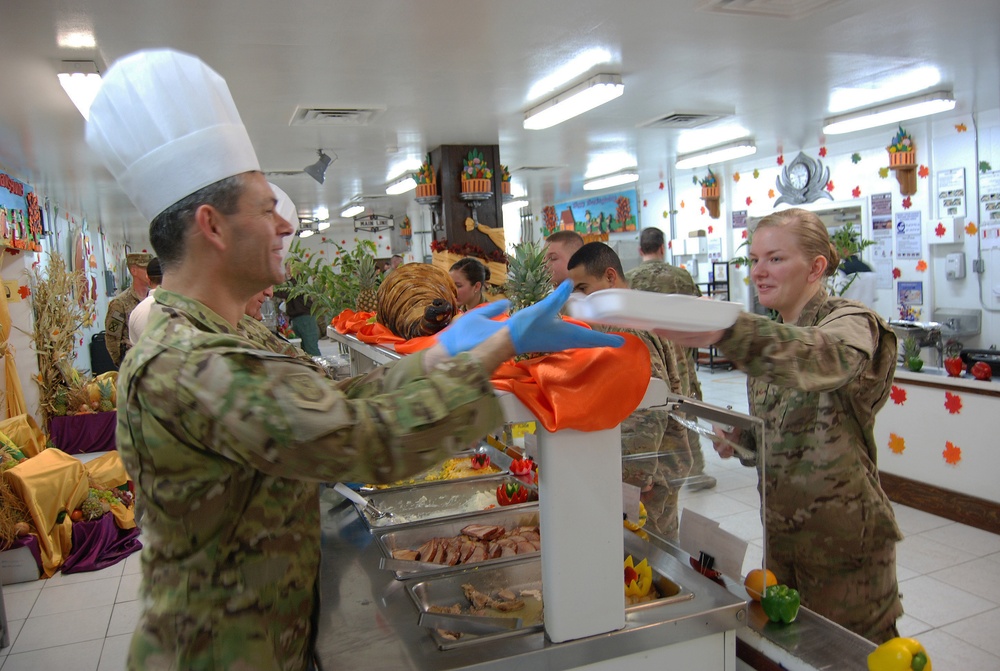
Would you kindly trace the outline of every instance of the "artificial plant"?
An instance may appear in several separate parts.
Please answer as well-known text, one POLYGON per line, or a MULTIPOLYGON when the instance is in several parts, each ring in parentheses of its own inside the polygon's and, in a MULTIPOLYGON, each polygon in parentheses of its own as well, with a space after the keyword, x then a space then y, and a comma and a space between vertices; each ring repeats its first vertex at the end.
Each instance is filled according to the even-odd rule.
POLYGON ((334 241, 327 241, 323 244, 331 245, 336 249, 332 255, 311 253, 296 239, 290 247, 287 265, 295 281, 282 284, 278 287, 286 291, 289 298, 306 297, 312 314, 321 323, 329 323, 333 317, 348 308, 354 309, 361 289, 359 267, 364 256, 375 258, 376 246, 372 240, 356 239, 356 246, 349 251, 334 241))

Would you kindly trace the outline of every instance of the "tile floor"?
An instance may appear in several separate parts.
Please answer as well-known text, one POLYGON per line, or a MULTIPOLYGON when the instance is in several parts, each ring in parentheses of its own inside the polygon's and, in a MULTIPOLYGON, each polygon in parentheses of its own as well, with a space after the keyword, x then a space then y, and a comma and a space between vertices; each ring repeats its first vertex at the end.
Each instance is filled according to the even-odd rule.
MULTIPOLYGON (((898 546, 898 573, 906 614, 898 623, 902 635, 917 636, 930 651, 936 671, 1000 671, 1000 537, 910 508, 896 505, 897 519, 907 538, 898 546)), ((116 565, 100 571, 69 575, 59 574, 48 580, 4 586, 3 591, 10 631, 11 645, 0 650, 0 671, 46 671, 65 668, 75 671, 119 671, 123 669, 130 638, 138 616, 139 559, 137 554, 116 565)), ((719 479, 716 488, 697 492, 683 491, 681 505, 719 520, 724 529, 751 541, 744 569, 758 565, 762 551, 754 474, 735 460, 721 460, 707 449, 707 472, 719 479)), ((741 373, 717 370, 711 373, 703 368, 699 374, 707 402, 746 411, 745 382, 741 373)))

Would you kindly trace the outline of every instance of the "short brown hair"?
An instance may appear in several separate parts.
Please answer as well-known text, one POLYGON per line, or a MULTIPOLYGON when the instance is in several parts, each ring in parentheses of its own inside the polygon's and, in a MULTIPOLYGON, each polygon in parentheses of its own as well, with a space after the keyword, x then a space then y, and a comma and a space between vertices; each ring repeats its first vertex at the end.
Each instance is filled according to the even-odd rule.
POLYGON ((578 249, 585 244, 584 238, 578 232, 567 230, 562 230, 551 233, 545 240, 546 245, 553 242, 563 244, 574 250, 578 249))

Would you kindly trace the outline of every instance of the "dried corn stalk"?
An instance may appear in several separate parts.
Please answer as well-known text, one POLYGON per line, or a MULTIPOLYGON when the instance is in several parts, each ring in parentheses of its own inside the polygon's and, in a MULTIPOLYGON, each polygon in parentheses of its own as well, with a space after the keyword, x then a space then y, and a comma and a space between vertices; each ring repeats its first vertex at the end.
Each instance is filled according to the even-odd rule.
POLYGON ((39 265, 30 270, 32 285, 32 304, 35 317, 33 345, 38 357, 39 374, 35 379, 40 388, 40 406, 45 422, 51 417, 67 414, 69 397, 78 393, 86 382, 74 366, 75 346, 83 327, 91 325, 96 318, 93 301, 86 290, 86 277, 83 270, 69 271, 62 256, 54 252, 49 254, 48 262, 43 271, 39 265))

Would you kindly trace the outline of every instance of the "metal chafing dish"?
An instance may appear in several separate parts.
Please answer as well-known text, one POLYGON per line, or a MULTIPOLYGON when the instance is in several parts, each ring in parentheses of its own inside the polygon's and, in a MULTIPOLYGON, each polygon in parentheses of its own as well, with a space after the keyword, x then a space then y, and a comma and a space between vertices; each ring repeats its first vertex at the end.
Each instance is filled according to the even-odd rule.
POLYGON ((379 518, 369 509, 358 509, 369 528, 376 529, 423 523, 434 520, 485 511, 490 504, 496 505, 496 488, 512 481, 534 490, 534 485, 529 485, 505 473, 490 476, 424 483, 408 486, 366 492, 365 497, 379 510, 394 515, 379 518))
MULTIPOLYGON (((523 504, 426 523, 409 525, 382 531, 374 530, 375 539, 385 559, 393 559, 392 550, 403 549, 415 549, 434 538, 447 538, 460 535, 462 530, 470 524, 493 525, 504 527, 508 530, 523 526, 539 526, 539 513, 537 503, 523 504)), ((484 567, 508 562, 515 559, 538 554, 537 552, 530 555, 520 554, 512 558, 489 559, 479 562, 463 564, 458 566, 438 565, 429 566, 421 562, 413 562, 414 567, 411 571, 407 566, 394 563, 394 573, 398 579, 406 579, 459 570, 470 567, 484 567)))
POLYGON ((471 479, 491 477, 507 472, 514 458, 484 441, 474 448, 458 452, 433 467, 404 480, 382 485, 365 484, 359 487, 358 491, 367 497, 370 492, 383 492, 400 488, 408 488, 420 485, 471 479), (486 454, 490 459, 490 464, 500 470, 491 470, 480 475, 473 475, 446 479, 436 479, 428 480, 427 477, 452 459, 459 459, 470 458, 477 453, 486 454))
MULTIPOLYGON (((407 583, 407 591, 420 613, 432 612, 434 608, 446 608, 456 604, 469 605, 462 585, 469 584, 478 591, 492 595, 505 588, 520 596, 525 604, 524 608, 512 611, 487 610, 489 616, 517 618, 521 620, 520 626, 510 630, 479 634, 464 633, 457 639, 446 637, 437 628, 428 630, 440 650, 449 650, 496 640, 543 632, 542 577, 541 560, 537 557, 508 561, 499 565, 464 568, 454 567, 450 571, 407 583)), ((675 560, 630 532, 625 531, 625 555, 631 554, 636 563, 646 558, 653 570, 654 587, 660 597, 654 600, 625 607, 626 618, 644 611, 664 608, 681 601, 693 599, 695 594, 669 575, 679 573, 673 564, 675 560)))

